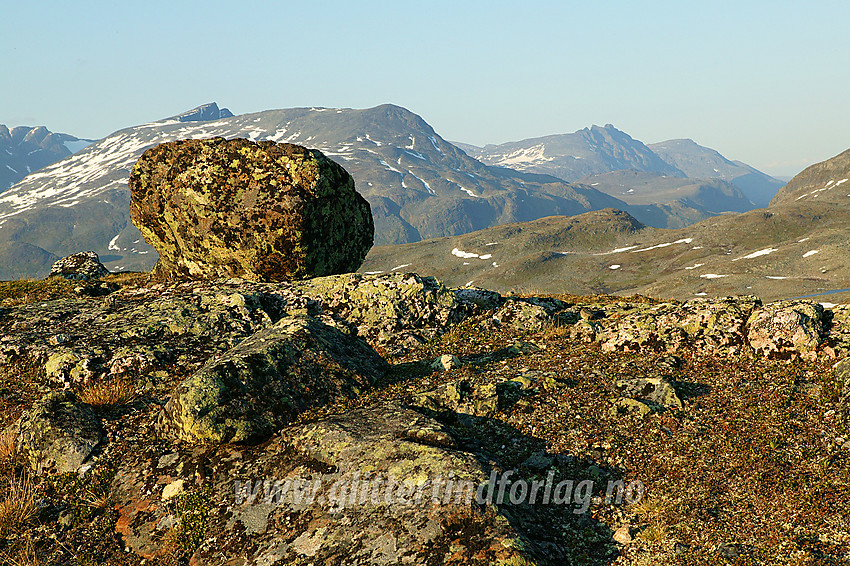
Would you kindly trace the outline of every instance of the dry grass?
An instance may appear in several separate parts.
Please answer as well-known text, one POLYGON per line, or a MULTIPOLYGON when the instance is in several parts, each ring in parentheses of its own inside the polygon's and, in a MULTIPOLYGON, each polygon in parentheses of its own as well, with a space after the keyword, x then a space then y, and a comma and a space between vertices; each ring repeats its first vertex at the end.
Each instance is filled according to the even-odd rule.
POLYGON ((667 505, 658 497, 644 497, 634 506, 634 510, 637 514, 646 519, 654 518, 659 516, 667 509, 667 505))
POLYGON ((130 403, 137 398, 132 381, 124 379, 113 379, 113 380, 91 383, 83 387, 78 394, 79 399, 83 402, 95 407, 103 409, 109 409, 130 403))
POLYGON ((37 514, 37 508, 34 488, 29 475, 20 479, 10 478, 8 489, 4 497, 0 502, 0 536, 5 536, 17 532, 37 514))
POLYGON ((563 325, 559 325, 554 323, 546 326, 540 333, 543 338, 548 340, 567 337, 569 333, 569 328, 563 325))
POLYGON ((645 527, 638 535, 639 538, 648 544, 653 545, 661 544, 668 538, 669 532, 667 526, 660 522, 654 521, 645 527))
POLYGON ((17 460, 17 437, 16 432, 12 427, 0 433, 0 466, 13 463, 17 460))
POLYGON ((26 279, 10 281, 0 281, 0 306, 10 307, 37 302, 57 299, 74 295, 74 288, 82 285, 99 284, 98 281, 117 284, 120 288, 147 285, 150 281, 150 274, 146 272, 124 272, 107 275, 102 279, 87 283, 69 280, 59 277, 52 277, 48 279, 26 279))
POLYGON ((55 277, 47 280, 28 280, 0 281, 0 306, 13 306, 54 299, 71 295, 74 287, 74 282, 55 277))
POLYGON ((8 564, 11 566, 41 566, 45 563, 37 556, 33 543, 29 540, 25 540, 22 544, 15 549, 12 554, 6 553, 0 554, 0 558, 3 564, 8 564))
POLYGON ((123 287, 131 286, 135 285, 140 286, 146 286, 150 281, 151 276, 149 272, 122 272, 105 276, 102 280, 106 282, 115 283, 123 287))

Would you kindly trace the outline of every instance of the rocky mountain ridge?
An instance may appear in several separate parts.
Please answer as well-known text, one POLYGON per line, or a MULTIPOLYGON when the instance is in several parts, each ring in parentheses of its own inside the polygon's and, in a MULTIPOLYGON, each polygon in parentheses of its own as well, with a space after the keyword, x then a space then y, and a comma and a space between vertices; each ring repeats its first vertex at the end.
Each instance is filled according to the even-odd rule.
MULTIPOLYGON (((175 118, 119 131, 85 150, 92 153, 73 157, 31 176, 0 197, 0 254, 5 253, 4 265, 18 265, 24 274, 45 270, 56 257, 81 249, 94 249, 111 269, 149 269, 155 260, 128 219, 128 191, 126 185, 130 167, 147 147, 172 139, 222 137, 294 142, 318 149, 348 169, 357 181, 357 189, 372 205, 378 242, 414 241, 427 236, 464 232, 506 221, 536 218, 552 211, 573 214, 607 206, 629 207, 625 203, 588 187, 570 185, 557 179, 488 168, 440 138, 423 119, 398 106, 387 105, 365 110, 307 108, 269 111, 203 122, 182 122, 175 118), (56 229, 43 230, 48 223, 56 229)), ((3 279, 22 275, 7 272, 0 274, 3 279)))
MULTIPOLYGON (((519 170, 552 175, 570 181, 577 181, 597 175, 626 170, 655 174, 660 180, 669 177, 685 177, 706 182, 721 180, 733 184, 757 207, 765 207, 783 183, 743 163, 730 161, 715 150, 701 146, 689 139, 676 139, 646 145, 609 124, 582 129, 571 134, 558 134, 481 147, 459 144, 466 152, 487 164, 513 168, 519 170)), ((666 203, 659 194, 657 203, 666 203)))
POLYGON ((28 175, 77 152, 94 142, 94 140, 81 139, 68 134, 52 132, 43 126, 34 127, 24 126, 14 127, 10 130, 6 125, 0 124, 0 193, 8 189, 28 175))

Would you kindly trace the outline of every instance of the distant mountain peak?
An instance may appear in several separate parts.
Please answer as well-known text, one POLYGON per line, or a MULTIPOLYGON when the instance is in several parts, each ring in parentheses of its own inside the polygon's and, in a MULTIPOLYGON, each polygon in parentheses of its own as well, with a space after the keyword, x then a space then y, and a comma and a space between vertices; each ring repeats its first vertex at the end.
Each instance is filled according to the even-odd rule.
POLYGON ((688 138, 668 140, 646 146, 666 162, 684 172, 688 177, 705 179, 714 178, 722 179, 738 186, 749 199, 759 207, 765 207, 784 183, 767 175, 746 164, 729 160, 714 149, 702 146, 688 138))
POLYGON ((183 122, 195 122, 216 120, 233 117, 233 113, 228 108, 219 108, 216 102, 211 102, 197 107, 177 115, 173 118, 183 122))

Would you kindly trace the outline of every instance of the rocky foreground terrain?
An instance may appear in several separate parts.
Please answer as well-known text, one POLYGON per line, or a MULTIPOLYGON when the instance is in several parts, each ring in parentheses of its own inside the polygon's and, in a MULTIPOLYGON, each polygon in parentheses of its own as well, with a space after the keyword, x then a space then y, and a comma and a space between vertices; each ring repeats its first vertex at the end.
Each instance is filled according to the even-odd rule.
POLYGON ((345 274, 287 283, 253 283, 239 279, 161 283, 144 274, 110 275, 84 282, 60 279, 0 283, 0 562, 7 564, 498 564, 502 565, 555 564, 847 564, 850 559, 850 437, 846 423, 850 386, 850 303, 827 308, 808 300, 766 304, 753 297, 661 302, 644 297, 506 296, 476 288, 448 289, 437 280, 409 272, 378 275, 345 274), (506 497, 482 501, 445 496, 432 487, 446 481, 484 485, 498 477, 506 497), (547 501, 519 497, 523 487, 549 479, 574 482, 547 501), (626 497, 606 499, 607 486, 619 481, 630 489, 626 497), (294 486, 317 486, 308 498, 294 486))

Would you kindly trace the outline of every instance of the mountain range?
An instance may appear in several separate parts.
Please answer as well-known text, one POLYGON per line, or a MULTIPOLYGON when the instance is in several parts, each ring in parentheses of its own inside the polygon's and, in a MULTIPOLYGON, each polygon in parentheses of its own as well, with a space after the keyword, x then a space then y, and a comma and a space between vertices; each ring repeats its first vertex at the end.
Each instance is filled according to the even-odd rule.
POLYGON ((365 109, 292 108, 237 115, 212 102, 170 118, 120 130, 24 178, 0 197, 0 279, 41 276, 58 257, 89 248, 99 253, 107 266, 114 270, 150 269, 157 257, 129 220, 129 192, 126 184, 131 166, 147 147, 182 138, 234 137, 295 143, 319 149, 345 167, 355 178, 358 190, 370 202, 376 226, 376 244, 402 244, 432 238, 458 235, 506 223, 527 221, 554 215, 574 215, 610 207, 625 211, 644 224, 661 227, 680 227, 722 212, 748 210, 754 206, 741 191, 719 181, 693 182, 638 141, 610 126, 589 128, 587 135, 603 156, 613 155, 605 170, 603 157, 585 156, 600 165, 587 171, 609 174, 612 167, 659 169, 636 181, 634 191, 620 190, 617 177, 584 179, 580 184, 528 168, 523 171, 483 163, 442 138, 419 116, 394 104, 365 109))
POLYGON ((34 127, 24 126, 14 127, 10 130, 6 125, 0 124, 0 194, 31 173, 69 156, 94 142, 94 140, 83 139, 67 134, 50 132, 45 126, 34 127))
POLYGON ((709 218, 680 229, 672 230, 649 227, 624 211, 610 209, 569 217, 556 216, 523 223, 508 224, 451 238, 434 239, 400 246, 373 247, 361 270, 367 272, 413 271, 435 275, 449 285, 481 286, 502 291, 586 294, 605 293, 624 295, 636 293, 682 300, 704 296, 755 295, 767 301, 802 296, 821 296, 825 302, 850 299, 850 272, 847 265, 847 251, 850 245, 850 150, 804 170, 777 193, 767 208, 709 218))
POLYGON ((470 155, 489 165, 507 167, 522 171, 553 175, 568 181, 575 181, 599 174, 623 170, 632 170, 658 175, 707 180, 720 179, 736 185, 747 199, 759 207, 765 207, 783 183, 743 163, 730 161, 714 150, 699 145, 689 139, 678 139, 647 145, 610 125, 582 129, 570 134, 559 134, 479 147, 467 144, 456 144, 470 155))

